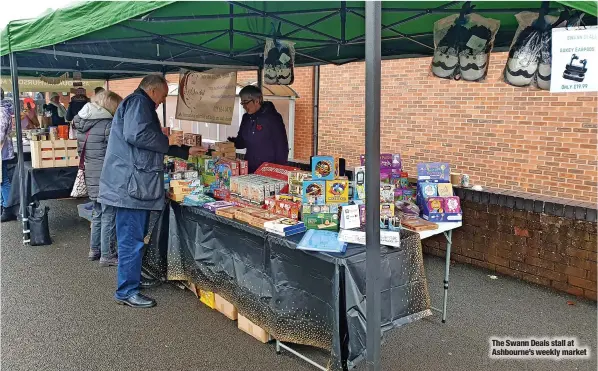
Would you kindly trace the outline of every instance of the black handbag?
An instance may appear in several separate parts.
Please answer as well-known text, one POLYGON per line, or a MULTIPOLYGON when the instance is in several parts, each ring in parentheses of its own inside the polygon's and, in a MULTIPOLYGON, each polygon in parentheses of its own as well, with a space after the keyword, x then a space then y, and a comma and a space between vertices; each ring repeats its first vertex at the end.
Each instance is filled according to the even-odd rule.
POLYGON ((49 208, 48 206, 42 206, 36 201, 28 206, 28 219, 30 234, 30 245, 33 246, 52 245, 52 241, 50 237, 48 216, 49 208))

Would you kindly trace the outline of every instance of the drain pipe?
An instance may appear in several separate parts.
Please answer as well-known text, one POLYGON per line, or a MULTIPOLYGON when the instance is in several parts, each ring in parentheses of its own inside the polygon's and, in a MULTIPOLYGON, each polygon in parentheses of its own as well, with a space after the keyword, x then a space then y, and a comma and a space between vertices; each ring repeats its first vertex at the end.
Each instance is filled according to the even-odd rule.
POLYGON ((318 150, 319 112, 319 101, 320 79, 320 65, 313 66, 313 153, 312 151, 313 156, 318 156, 318 150))

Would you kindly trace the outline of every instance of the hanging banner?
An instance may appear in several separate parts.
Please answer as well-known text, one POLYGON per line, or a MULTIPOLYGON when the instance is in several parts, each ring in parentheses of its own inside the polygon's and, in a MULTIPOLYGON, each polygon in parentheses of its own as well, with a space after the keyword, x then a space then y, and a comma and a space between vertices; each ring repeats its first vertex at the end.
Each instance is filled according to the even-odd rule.
MULTIPOLYGON (((54 81, 48 79, 43 77, 19 77, 19 92, 69 92, 73 86, 73 82, 72 79, 64 79, 61 77, 54 81)), ((104 87, 106 81, 102 80, 83 80, 79 82, 86 90, 88 94, 92 94, 96 87, 104 87)), ((6 92, 12 92, 12 84, 10 76, 1 76, 1 87, 6 92)))
POLYGON ((231 72, 227 71, 211 70, 208 72, 197 72, 186 70, 181 70, 176 111, 176 118, 182 120, 196 121, 198 122, 231 125, 233 117, 236 94, 236 88, 237 76, 236 71, 231 72))
POLYGON ((563 28, 554 28, 552 31, 552 74, 550 92, 583 92, 598 91, 598 27, 594 26, 589 27, 563 28))

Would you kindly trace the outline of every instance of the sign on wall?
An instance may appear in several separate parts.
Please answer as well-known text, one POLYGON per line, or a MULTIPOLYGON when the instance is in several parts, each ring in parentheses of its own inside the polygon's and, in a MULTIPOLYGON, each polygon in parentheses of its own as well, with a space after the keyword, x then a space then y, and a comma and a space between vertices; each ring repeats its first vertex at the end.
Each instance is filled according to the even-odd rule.
POLYGON ((219 124, 231 125, 233 117, 236 93, 236 86, 237 76, 236 71, 231 72, 218 70, 211 70, 208 72, 197 72, 186 70, 181 70, 179 81, 178 97, 177 101, 176 114, 177 119, 219 124))
POLYGON ((553 28, 552 33, 552 71, 550 92, 583 92, 598 91, 598 27, 594 26, 589 27, 563 28, 553 28))

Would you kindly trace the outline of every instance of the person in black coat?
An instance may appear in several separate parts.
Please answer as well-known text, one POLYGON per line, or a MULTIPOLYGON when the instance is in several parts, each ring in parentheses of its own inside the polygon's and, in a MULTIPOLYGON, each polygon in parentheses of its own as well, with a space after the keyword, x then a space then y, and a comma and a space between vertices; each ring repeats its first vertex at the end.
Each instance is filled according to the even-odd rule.
POLYGON ((85 105, 89 102, 89 98, 86 95, 86 90, 83 88, 77 88, 75 95, 71 99, 66 115, 65 119, 69 122, 73 121, 74 118, 85 105))
POLYGON ((237 137, 231 137, 227 139, 234 143, 237 149, 246 149, 245 159, 248 163, 248 169, 249 173, 253 173, 265 162, 283 165, 287 165, 289 148, 286 130, 282 117, 277 111, 273 103, 267 101, 264 102, 261 90, 253 85, 250 85, 243 88, 239 93, 241 104, 246 112, 243 116, 238 133, 237 137))
POLYGON ((65 115, 66 117, 66 108, 60 102, 60 96, 57 92, 52 92, 50 98, 50 102, 43 105, 44 112, 44 116, 50 118, 49 126, 53 126, 64 125, 66 124, 65 115))

